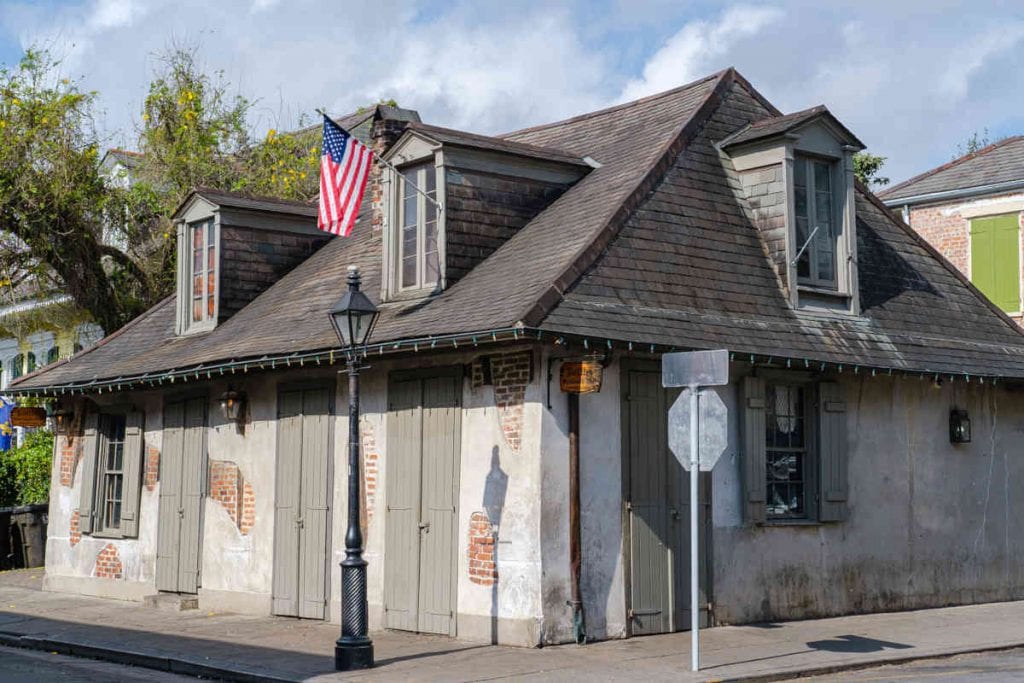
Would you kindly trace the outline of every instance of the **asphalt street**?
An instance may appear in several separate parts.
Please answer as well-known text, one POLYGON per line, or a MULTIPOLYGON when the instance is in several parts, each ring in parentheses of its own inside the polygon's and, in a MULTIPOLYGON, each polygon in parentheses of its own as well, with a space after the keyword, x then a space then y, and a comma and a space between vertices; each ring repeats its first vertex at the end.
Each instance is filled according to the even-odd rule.
POLYGON ((804 683, 818 683, 839 681, 853 683, 905 683, 938 681, 953 683, 979 682, 988 683, 1018 683, 1024 680, 1024 648, 1004 651, 964 655, 954 657, 924 660, 901 665, 887 666, 857 671, 842 672, 826 676, 798 679, 804 683))
POLYGON ((182 683, 188 681, 194 683, 197 679, 158 671, 42 652, 0 646, 0 680, 4 683, 48 683, 52 681, 63 683, 95 683, 121 681, 132 683, 182 683))

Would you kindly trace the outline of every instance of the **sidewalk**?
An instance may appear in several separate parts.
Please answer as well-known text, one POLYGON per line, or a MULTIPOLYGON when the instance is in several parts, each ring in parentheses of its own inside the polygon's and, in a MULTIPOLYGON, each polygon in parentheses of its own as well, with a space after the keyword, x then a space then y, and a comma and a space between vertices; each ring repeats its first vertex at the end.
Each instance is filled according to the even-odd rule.
POLYGON ((714 628, 701 633, 702 673, 695 676, 689 673, 689 634, 685 633, 602 642, 580 647, 569 645, 535 649, 507 648, 397 632, 373 633, 378 667, 368 672, 340 674, 333 671, 333 644, 338 634, 334 624, 279 618, 252 617, 196 611, 172 612, 143 607, 138 604, 40 591, 41 569, 0 573, 0 643, 100 658, 188 674, 247 681, 471 681, 507 679, 612 681, 624 679, 662 681, 774 680, 922 658, 1024 645, 1024 602, 1006 603, 751 626, 714 628))

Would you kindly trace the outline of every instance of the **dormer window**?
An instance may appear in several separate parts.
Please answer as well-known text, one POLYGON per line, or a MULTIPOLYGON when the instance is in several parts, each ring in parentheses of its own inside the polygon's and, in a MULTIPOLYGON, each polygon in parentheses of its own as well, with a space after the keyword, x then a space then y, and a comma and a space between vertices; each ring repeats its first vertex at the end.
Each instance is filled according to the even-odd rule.
POLYGON ((401 228, 397 254, 397 291, 402 292, 413 290, 436 290, 440 285, 440 256, 439 251, 436 168, 432 158, 430 161, 401 169, 402 176, 399 180, 401 203, 398 213, 399 224, 401 228))
POLYGON ((216 319, 216 303, 217 263, 216 244, 213 219, 189 225, 191 252, 191 270, 190 274, 191 290, 191 325, 200 326, 216 319))
POLYGON ((834 163, 797 154, 794 161, 794 213, 797 249, 799 254, 796 264, 798 283, 833 290, 837 288, 837 271, 836 256, 838 252, 833 174, 834 163))

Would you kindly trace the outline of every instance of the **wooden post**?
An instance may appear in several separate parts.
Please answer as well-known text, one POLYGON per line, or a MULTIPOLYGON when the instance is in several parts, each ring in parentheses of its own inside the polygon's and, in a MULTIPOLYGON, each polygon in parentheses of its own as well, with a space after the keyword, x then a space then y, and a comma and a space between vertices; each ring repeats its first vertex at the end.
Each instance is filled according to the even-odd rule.
POLYGON ((586 643, 585 623, 580 583, 581 579, 582 551, 580 512, 581 508, 579 450, 579 395, 575 393, 568 393, 569 434, 570 504, 569 514, 571 578, 571 604, 573 612, 573 631, 577 645, 586 643))

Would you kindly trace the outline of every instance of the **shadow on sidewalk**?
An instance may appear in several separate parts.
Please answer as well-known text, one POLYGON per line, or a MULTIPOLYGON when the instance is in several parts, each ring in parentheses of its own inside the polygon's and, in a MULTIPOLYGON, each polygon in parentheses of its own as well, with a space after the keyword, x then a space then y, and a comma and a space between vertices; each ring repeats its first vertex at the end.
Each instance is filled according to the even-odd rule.
POLYGON ((913 645, 869 638, 853 635, 842 635, 830 640, 823 640, 806 642, 807 646, 815 650, 842 653, 869 653, 882 651, 886 649, 913 649, 913 645))

